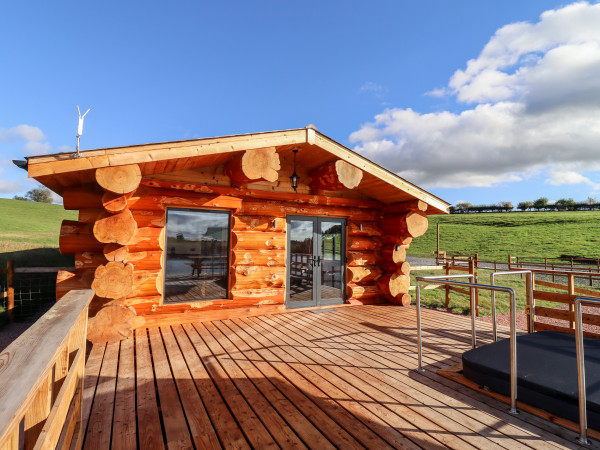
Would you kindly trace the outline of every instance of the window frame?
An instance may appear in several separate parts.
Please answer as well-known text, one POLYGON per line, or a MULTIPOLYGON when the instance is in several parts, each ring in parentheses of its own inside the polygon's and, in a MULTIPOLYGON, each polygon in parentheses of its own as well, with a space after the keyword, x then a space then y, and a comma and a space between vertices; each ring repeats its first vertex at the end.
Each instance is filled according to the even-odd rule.
POLYGON ((232 250, 232 225, 233 211, 228 209, 193 207, 184 207, 177 205, 170 206, 165 204, 165 228, 163 246, 162 266, 164 275, 162 280, 163 288, 160 301, 160 306, 181 305, 195 305, 204 302, 208 302, 231 301, 231 272, 232 250), (170 210, 181 211, 193 211, 213 213, 227 215, 228 219, 227 248, 227 268, 226 270, 227 276, 226 297, 222 298, 208 299, 200 299, 191 301, 175 302, 166 302, 167 262, 168 249, 167 245, 168 233, 168 213, 170 210))

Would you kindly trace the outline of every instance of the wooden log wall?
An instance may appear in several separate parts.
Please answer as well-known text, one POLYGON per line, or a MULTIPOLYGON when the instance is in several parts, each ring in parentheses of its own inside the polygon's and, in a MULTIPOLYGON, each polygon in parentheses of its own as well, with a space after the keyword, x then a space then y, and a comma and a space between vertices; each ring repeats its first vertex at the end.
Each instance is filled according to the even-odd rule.
POLYGON ((427 204, 421 201, 410 201, 389 205, 382 209, 382 216, 378 223, 383 232, 381 252, 381 268, 383 272, 377 283, 388 301, 405 306, 410 305, 411 297, 409 293, 410 283, 410 265, 406 260, 406 252, 413 238, 424 234, 428 226, 428 219, 424 213, 427 209, 427 204))
MULTIPOLYGON (((73 289, 91 288, 95 290, 96 295, 90 306, 90 319, 88 323, 88 339, 93 342, 119 340, 132 336, 132 321, 136 311, 127 305, 127 298, 135 295, 138 289, 135 281, 140 277, 131 261, 143 261, 142 267, 155 269, 160 274, 160 231, 156 233, 149 233, 139 226, 128 205, 129 200, 141 181, 141 171, 137 164, 100 168, 95 171, 95 183, 67 189, 64 196, 65 209, 80 209, 79 221, 63 221, 59 241, 60 252, 64 254, 75 254, 75 273, 60 271, 57 277, 57 299, 73 289)), ((156 293, 160 290, 155 282, 156 293)))
MULTIPOLYGON (((98 341, 118 340, 131 336, 132 328, 190 321, 237 309, 247 316, 260 308, 273 312, 284 311, 286 266, 286 215, 347 217, 346 256, 346 296, 349 303, 361 304, 380 303, 388 300, 403 304, 409 303, 409 265, 406 261, 406 250, 412 238, 424 233, 427 227, 426 204, 407 202, 385 207, 374 201, 325 196, 251 190, 238 185, 260 176, 244 169, 243 176, 238 173, 236 187, 187 184, 157 180, 142 180, 139 167, 131 165, 96 169, 96 183, 64 189, 63 195, 65 208, 79 210, 79 221, 63 221, 59 244, 62 254, 75 254, 75 272, 59 272, 57 280, 57 299, 72 289, 95 288, 96 296, 90 307, 89 338, 98 341), (232 212, 228 298, 177 304, 162 304, 164 277, 163 269, 166 214, 166 207, 225 209, 232 212)), ((319 189, 348 187, 359 182, 361 174, 350 168, 333 166, 314 175, 319 189)), ((226 168, 232 175, 245 167, 243 158, 238 158, 226 168)), ((267 180, 272 174, 264 173, 260 177, 267 180)), ((269 149, 264 152, 270 159, 273 152, 269 149)), ((276 163, 269 164, 270 170, 276 170, 276 163)))
POLYGON ((346 268, 346 300, 352 304, 366 304, 381 303, 385 301, 384 294, 377 282, 383 274, 380 266, 382 259, 381 253, 383 233, 375 221, 362 221, 353 219, 347 221, 346 268))

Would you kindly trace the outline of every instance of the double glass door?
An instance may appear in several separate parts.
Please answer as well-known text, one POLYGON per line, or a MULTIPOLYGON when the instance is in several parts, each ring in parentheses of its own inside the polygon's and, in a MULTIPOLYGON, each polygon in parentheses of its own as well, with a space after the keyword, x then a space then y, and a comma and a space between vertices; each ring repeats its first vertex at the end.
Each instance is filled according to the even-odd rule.
POLYGON ((286 303, 287 308, 294 308, 337 304, 344 303, 344 279, 345 219, 298 216, 288 216, 287 220, 288 240, 288 273, 286 303))

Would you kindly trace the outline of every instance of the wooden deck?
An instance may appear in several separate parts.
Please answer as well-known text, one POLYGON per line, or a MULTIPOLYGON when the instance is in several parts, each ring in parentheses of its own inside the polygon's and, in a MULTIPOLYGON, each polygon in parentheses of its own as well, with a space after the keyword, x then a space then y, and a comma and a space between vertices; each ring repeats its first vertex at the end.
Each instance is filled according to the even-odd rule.
MULTIPOLYGON (((576 448, 576 433, 524 412, 515 417, 510 415, 506 404, 435 374, 436 370, 459 362, 460 354, 470 347, 470 319, 430 310, 423 310, 425 375, 416 372, 415 308, 386 305, 372 305, 310 311, 137 330, 134 338, 106 346, 94 346, 87 361, 84 415, 87 426, 85 448, 250 448, 364 448, 543 448, 576 448)), ((478 321, 480 341, 490 341, 490 327, 478 321)))

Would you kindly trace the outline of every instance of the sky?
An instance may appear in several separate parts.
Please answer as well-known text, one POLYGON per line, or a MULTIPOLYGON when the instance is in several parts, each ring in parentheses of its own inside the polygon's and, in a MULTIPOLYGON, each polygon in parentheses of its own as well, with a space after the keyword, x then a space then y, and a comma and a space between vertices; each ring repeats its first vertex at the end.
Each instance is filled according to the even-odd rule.
POLYGON ((600 198, 600 3, 527 0, 347 1, 239 1, 107 2, 3 2, 0 17, 0 40, 3 44, 0 62, 0 198, 21 195, 36 185, 10 161, 28 156, 75 150, 78 106, 87 111, 80 149, 89 149, 295 128, 314 123, 318 130, 451 203, 493 204, 503 201, 517 202, 545 197, 551 200, 600 198))

